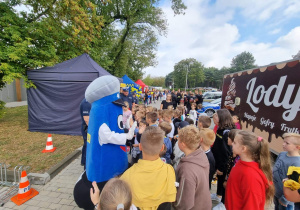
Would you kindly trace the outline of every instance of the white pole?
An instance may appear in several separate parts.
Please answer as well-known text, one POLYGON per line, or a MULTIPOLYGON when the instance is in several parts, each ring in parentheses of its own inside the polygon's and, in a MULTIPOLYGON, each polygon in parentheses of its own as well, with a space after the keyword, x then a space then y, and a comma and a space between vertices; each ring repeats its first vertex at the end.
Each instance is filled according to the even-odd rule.
POLYGON ((186 79, 185 91, 186 93, 187 85, 187 81, 188 69, 188 64, 187 66, 186 79))
POLYGON ((174 89, 174 76, 173 78, 173 91, 174 89))

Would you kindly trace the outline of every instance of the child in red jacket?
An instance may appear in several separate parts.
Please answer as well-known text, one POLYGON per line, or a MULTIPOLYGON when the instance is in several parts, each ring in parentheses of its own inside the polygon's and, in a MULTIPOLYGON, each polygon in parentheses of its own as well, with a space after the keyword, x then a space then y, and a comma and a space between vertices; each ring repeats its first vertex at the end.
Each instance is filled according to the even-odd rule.
POLYGON ((239 131, 234 139, 232 146, 233 153, 239 155, 240 159, 233 168, 231 172, 227 183, 226 190, 225 205, 227 210, 253 209, 258 210, 264 210, 265 202, 271 202, 274 195, 274 186, 272 182, 272 174, 268 142, 261 137, 257 136, 253 133, 245 131, 239 131))

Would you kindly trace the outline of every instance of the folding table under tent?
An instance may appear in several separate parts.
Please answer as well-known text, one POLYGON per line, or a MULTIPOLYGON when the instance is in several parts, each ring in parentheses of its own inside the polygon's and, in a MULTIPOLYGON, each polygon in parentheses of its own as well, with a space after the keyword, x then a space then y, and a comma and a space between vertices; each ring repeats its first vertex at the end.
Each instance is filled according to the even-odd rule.
POLYGON ((31 70, 27 71, 28 79, 32 81, 36 87, 27 89, 28 113, 28 117, 29 131, 43 132, 50 133, 73 135, 81 135, 80 103, 84 97, 85 91, 88 85, 95 79, 101 76, 112 75, 100 66, 87 54, 83 54, 75 58, 63 62, 52 67, 46 67, 41 69, 31 70))

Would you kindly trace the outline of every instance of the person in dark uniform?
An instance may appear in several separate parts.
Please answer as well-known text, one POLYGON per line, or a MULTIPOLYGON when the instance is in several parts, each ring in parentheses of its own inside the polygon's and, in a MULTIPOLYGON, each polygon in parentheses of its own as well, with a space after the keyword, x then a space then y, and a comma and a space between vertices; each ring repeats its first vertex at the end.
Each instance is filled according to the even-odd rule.
POLYGON ((171 92, 173 105, 174 109, 176 109, 177 105, 177 96, 174 92, 174 90, 171 92))
POLYGON ((194 103, 194 98, 195 100, 194 95, 192 91, 190 91, 188 96, 187 97, 187 102, 186 109, 187 107, 187 112, 188 114, 191 109, 191 104, 194 103))
POLYGON ((138 104, 138 99, 135 92, 133 92, 133 102, 134 104, 138 104))
POLYGON ((178 89, 177 94, 177 104, 179 105, 182 98, 182 93, 181 95, 180 89, 178 89))
POLYGON ((83 165, 85 170, 86 159, 86 155, 87 139, 87 132, 88 128, 89 116, 91 108, 91 105, 85 98, 81 101, 80 106, 80 112, 82 123, 81 127, 81 131, 84 142, 82 149, 82 152, 81 165, 83 165))
POLYGON ((203 98, 202 91, 200 90, 198 91, 197 89, 195 92, 196 95, 195 96, 197 100, 196 101, 197 106, 198 104, 202 104, 203 102, 203 98))
POLYGON ((129 95, 129 89, 128 87, 124 87, 122 90, 122 93, 120 93, 120 97, 123 101, 127 101, 129 103, 129 107, 131 111, 132 110, 132 106, 135 106, 134 99, 133 101, 133 97, 130 93, 129 95))

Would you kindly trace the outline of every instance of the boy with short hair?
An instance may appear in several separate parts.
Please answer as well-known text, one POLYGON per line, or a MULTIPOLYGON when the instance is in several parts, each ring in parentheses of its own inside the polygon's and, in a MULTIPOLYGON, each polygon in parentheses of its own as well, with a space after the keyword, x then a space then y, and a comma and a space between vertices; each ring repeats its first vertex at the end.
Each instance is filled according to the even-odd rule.
POLYGON ((171 132, 167 134, 167 137, 171 140, 172 140, 174 133, 174 129, 175 131, 174 125, 172 121, 173 115, 173 110, 164 110, 163 113, 163 120, 169 123, 170 123, 170 124, 172 128, 171 132))
POLYGON ((211 124, 211 119, 207 116, 199 116, 198 121, 198 127, 199 129, 204 128, 209 128, 211 124))
POLYGON ((167 110, 173 110, 174 108, 174 106, 173 105, 169 105, 167 108, 167 110))
POLYGON ((174 202, 176 197, 175 176, 174 170, 171 165, 165 163, 161 160, 159 156, 160 152, 164 149, 163 144, 164 135, 164 131, 157 127, 152 126, 148 126, 144 132, 141 138, 140 149, 143 153, 143 158, 139 160, 137 164, 134 165, 126 171, 124 173, 120 178, 125 181, 129 184, 132 191, 132 200, 134 205, 142 210, 149 210, 156 209, 162 205, 170 205, 170 202, 174 202))
POLYGON ((158 119, 159 123, 163 121, 163 110, 158 110, 158 119))
POLYGON ((287 209, 292 209, 294 205, 294 203, 287 200, 284 195, 283 190, 283 185, 282 180, 286 178, 287 178, 287 173, 289 166, 293 166, 300 167, 300 157, 299 153, 300 147, 300 135, 295 133, 286 133, 282 135, 283 139, 283 148, 284 152, 281 152, 278 156, 276 161, 273 167, 273 181, 275 188, 275 194, 274 199, 275 209, 283 209, 284 207, 287 209))
POLYGON ((211 189, 211 184, 215 170, 215 160, 213 154, 210 149, 212 144, 214 143, 216 135, 215 135, 214 131, 208 128, 203 128, 201 129, 200 130, 200 146, 201 148, 205 153, 209 162, 210 167, 209 170, 209 189, 211 189))
POLYGON ((139 148, 140 140, 140 138, 146 127, 146 121, 144 119, 140 119, 140 117, 139 115, 137 119, 139 126, 135 132, 134 143, 132 144, 131 157, 132 155, 131 162, 132 165, 138 162, 138 160, 142 158, 142 153, 139 148))
POLYGON ((185 121, 189 123, 189 125, 194 125, 194 121, 188 117, 184 119, 186 120, 185 121))
POLYGON ((212 208, 212 204, 210 200, 210 194, 208 180, 209 182, 209 163, 205 154, 203 150, 199 147, 200 139, 199 130, 194 126, 189 125, 185 127, 179 131, 179 136, 178 145, 181 151, 185 152, 185 156, 181 159, 176 171, 177 182, 179 182, 179 187, 177 192, 176 199, 175 208, 178 210, 188 209, 193 210, 207 210, 212 208))
MULTIPOLYGON (((175 128, 176 126, 175 127, 176 123, 183 121, 181 119, 181 111, 177 109, 173 111, 174 115, 173 123, 175 128)), ((174 134, 175 136, 177 133, 175 129, 174 134)))
POLYGON ((132 115, 134 122, 135 120, 135 116, 136 114, 139 110, 139 106, 137 105, 133 107, 132 108, 132 115))
POLYGON ((171 126, 168 122, 161 122, 160 124, 159 122, 159 126, 165 133, 164 139, 164 143, 166 146, 167 150, 165 154, 164 153, 164 158, 165 158, 167 163, 170 164, 171 164, 172 145, 172 144, 169 138, 165 136, 171 131, 172 127, 171 126))
POLYGON ((146 109, 146 113, 152 112, 153 111, 153 107, 151 106, 147 106, 146 109))
POLYGON ((158 116, 156 112, 148 112, 146 115, 146 121, 149 126, 157 126, 157 124, 156 124, 158 116))
MULTIPOLYGON (((184 156, 184 152, 179 149, 178 142, 178 135, 177 135, 173 137, 175 138, 173 139, 177 142, 171 142, 174 144, 173 151, 174 157, 172 163, 173 161, 173 166, 176 171, 176 169, 182 157, 183 158, 184 156)), ((179 131, 179 130, 185 127, 190 125, 189 123, 185 121, 181 121, 180 123, 176 123, 178 124, 177 127, 178 133, 179 131)))

